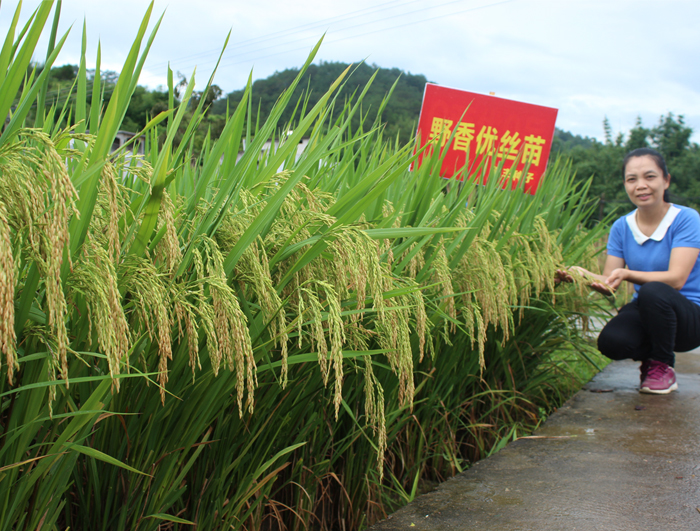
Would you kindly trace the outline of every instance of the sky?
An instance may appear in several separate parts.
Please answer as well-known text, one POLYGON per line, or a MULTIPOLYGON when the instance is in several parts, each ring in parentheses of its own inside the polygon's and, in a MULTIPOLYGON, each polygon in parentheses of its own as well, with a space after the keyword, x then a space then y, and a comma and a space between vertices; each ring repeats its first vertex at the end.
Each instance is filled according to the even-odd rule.
MULTIPOLYGON (((164 15, 139 83, 153 88, 166 84, 168 66, 189 78, 196 67, 195 79, 200 89, 206 84, 230 31, 229 41, 214 81, 227 93, 243 87, 252 71, 253 79, 265 78, 277 71, 301 66, 318 40, 324 39, 315 61, 365 62, 386 68, 398 68, 445 86, 558 108, 557 128, 603 140, 603 120, 607 117, 615 135, 629 131, 640 117, 647 128, 656 125, 663 114, 682 115, 694 132, 693 141, 700 142, 700 12, 698 0, 355 0, 351 2, 328 0, 194 0, 155 0, 150 27, 164 15)), ((102 68, 119 72, 150 2, 141 0, 64 0, 58 33, 72 29, 56 65, 79 63, 83 20, 87 22, 88 67, 94 66, 98 40, 102 51, 102 68)), ((5 35, 17 3, 5 1, 0 8, 0 31, 5 35)), ((22 22, 40 2, 27 0, 22 4, 22 22)), ((37 60, 43 61, 47 39, 40 41, 37 60)))

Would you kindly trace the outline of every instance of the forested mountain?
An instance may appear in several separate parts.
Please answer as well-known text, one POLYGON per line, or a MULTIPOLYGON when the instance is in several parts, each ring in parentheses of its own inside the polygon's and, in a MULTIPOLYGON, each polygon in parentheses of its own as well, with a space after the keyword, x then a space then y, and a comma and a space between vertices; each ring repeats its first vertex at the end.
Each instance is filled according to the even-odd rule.
MULTIPOLYGON (((421 106, 424 88, 427 81, 425 76, 406 73, 396 68, 386 69, 360 62, 352 66, 350 72, 336 99, 338 105, 342 105, 352 98, 353 94, 361 92, 376 72, 376 77, 363 100, 363 109, 369 126, 373 123, 380 105, 396 82, 396 86, 381 116, 388 137, 394 137, 398 134, 402 142, 407 142, 415 130, 421 106)), ((310 66, 295 90, 292 100, 296 102, 308 96, 308 107, 313 106, 350 64, 339 62, 322 62, 310 66)), ((299 69, 293 68, 277 72, 267 78, 258 80, 253 83, 253 114, 260 110, 260 123, 264 122, 278 97, 292 82, 299 73, 299 69)), ((243 95, 243 89, 232 92, 214 103, 210 112, 217 114, 225 113, 228 101, 229 108, 235 108, 243 95)), ((291 119, 294 108, 285 109, 281 122, 286 123, 291 119)), ((357 128, 361 116, 357 116, 352 124, 357 128)))

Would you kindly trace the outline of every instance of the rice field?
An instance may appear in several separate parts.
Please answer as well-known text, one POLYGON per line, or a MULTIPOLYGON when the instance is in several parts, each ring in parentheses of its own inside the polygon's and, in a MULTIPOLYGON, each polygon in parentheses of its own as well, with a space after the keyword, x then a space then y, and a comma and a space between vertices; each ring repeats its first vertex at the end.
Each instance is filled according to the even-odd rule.
MULTIPOLYGON (((51 1, 42 3, 24 29, 17 26, 19 7, 0 54, 0 115, 9 116, 0 138, 0 530, 71 529, 361 529, 536 426, 597 364, 586 331, 587 316, 605 310, 579 286, 555 286, 554 271, 563 265, 595 262, 600 229, 583 229, 592 209, 565 161, 553 161, 536 195, 502 188, 494 177, 485 186, 436 178, 440 155, 412 171, 416 147, 384 136, 381 121, 351 126, 353 116, 362 115, 362 92, 350 101, 338 101, 335 94, 353 72, 344 73, 314 107, 290 99, 295 84, 281 95, 267 122, 258 123, 250 82, 240 106, 230 110, 222 135, 194 152, 193 137, 206 108, 189 104, 196 86, 194 73, 180 102, 173 97, 173 74, 169 72, 170 110, 153 118, 132 144, 110 151, 159 23, 148 7, 108 104, 99 86, 99 51, 94 88, 88 95, 87 58, 82 58, 72 107, 46 101, 46 77, 64 42, 51 1), (31 71, 38 36, 52 27, 55 35, 42 72, 31 71), (279 122, 283 109, 296 108, 291 123, 279 122), (132 153, 137 141, 145 146, 142 158, 132 153), (309 141, 300 156, 296 149, 302 138, 309 141)), ((498 159, 481 166, 482 176, 503 173, 498 159)), ((313 63, 319 42, 303 68, 313 63)))

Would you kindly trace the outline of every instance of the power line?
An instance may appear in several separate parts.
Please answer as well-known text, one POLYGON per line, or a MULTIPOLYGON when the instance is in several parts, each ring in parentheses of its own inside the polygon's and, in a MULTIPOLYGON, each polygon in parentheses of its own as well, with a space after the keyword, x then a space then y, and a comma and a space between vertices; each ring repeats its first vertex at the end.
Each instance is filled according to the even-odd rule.
MULTIPOLYGON (((268 58, 296 51, 307 50, 314 43, 308 43, 293 47, 302 40, 296 39, 256 49, 226 58, 226 53, 220 64, 220 68, 227 67, 268 58), (254 55, 269 50, 273 50, 284 46, 283 50, 263 55, 254 55)), ((419 24, 469 12, 485 9, 512 2, 516 0, 503 0, 484 5, 476 6, 431 17, 392 25, 375 30, 362 32, 339 38, 331 37, 325 42, 329 44, 361 37, 368 35, 419 24)), ((463 2, 466 0, 453 0, 441 4, 433 5, 405 13, 399 13, 386 17, 357 24, 347 27, 341 27, 336 31, 340 33, 378 23, 396 19, 463 2)), ((296 28, 285 32, 278 32, 260 38, 260 43, 275 39, 271 37, 280 33, 284 35, 300 33, 296 28)), ((215 64, 216 59, 196 64, 179 65, 179 69, 187 70, 195 66, 202 67, 215 64)), ((342 22, 361 16, 351 14, 334 17, 342 22)), ((310 23, 297 28, 318 27, 322 23, 310 23)), ((394 7, 402 7, 417 2, 412 1, 402 3, 394 7)), ((375 12, 383 11, 393 8, 385 7, 381 9, 375 9, 375 12)), ((393 2, 389 2, 380 6, 385 6, 393 2)), ((218 49, 216 57, 221 53, 218 49)), ((199 55, 206 56, 208 52, 199 55)), ((152 69, 154 65, 148 65, 152 69)), ((251 38, 250 42, 256 40, 251 38)), ((242 41, 246 43, 250 41, 242 41)))
MULTIPOLYGON (((361 33, 338 38, 332 38, 328 40, 328 44, 339 42, 395 29, 406 27, 440 19, 447 17, 497 6, 513 2, 517 0, 503 0, 489 4, 448 13, 429 18, 404 23, 361 33)), ((275 53, 256 57, 253 59, 241 59, 233 62, 229 61, 222 61, 220 67, 225 67, 245 63, 249 61, 264 59, 293 51, 308 49, 308 46, 301 46, 292 49, 288 49, 275 53)), ((460 2, 460 0, 446 3, 441 5, 446 5, 460 2)), ((364 26, 364 24, 351 27, 347 29, 352 29, 364 26)), ((426 10, 415 10, 413 13, 426 10)))
MULTIPOLYGON (((422 1, 423 0, 412 0, 397 4, 398 0, 394 0, 372 7, 332 17, 318 21, 304 24, 290 29, 277 31, 260 37, 256 37, 235 43, 231 45, 226 49, 229 51, 245 47, 255 44, 262 43, 286 36, 291 35, 305 31, 327 27, 327 25, 333 22, 342 22, 377 12, 393 9, 422 1)), ((220 47, 206 51, 182 57, 179 60, 191 59, 201 57, 218 57, 221 51, 220 47)), ((149 65, 153 68, 166 66, 173 61, 169 61, 149 65)))

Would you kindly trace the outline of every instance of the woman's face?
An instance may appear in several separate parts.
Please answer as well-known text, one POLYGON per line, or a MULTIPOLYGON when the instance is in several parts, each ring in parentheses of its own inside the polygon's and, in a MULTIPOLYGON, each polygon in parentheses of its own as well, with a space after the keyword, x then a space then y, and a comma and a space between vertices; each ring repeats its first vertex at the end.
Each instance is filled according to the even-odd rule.
POLYGON ((657 206, 664 203, 663 196, 665 190, 670 186, 670 178, 665 178, 662 170, 651 156, 647 155, 630 158, 625 168, 625 189, 631 201, 639 208, 647 208, 657 206))

